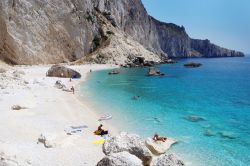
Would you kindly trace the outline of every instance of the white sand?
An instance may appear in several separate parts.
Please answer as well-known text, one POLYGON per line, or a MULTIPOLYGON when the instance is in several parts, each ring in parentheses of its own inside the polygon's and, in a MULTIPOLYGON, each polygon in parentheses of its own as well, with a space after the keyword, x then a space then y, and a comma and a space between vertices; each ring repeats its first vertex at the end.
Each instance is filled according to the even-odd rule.
MULTIPOLYGON (((95 165, 104 155, 102 151, 102 145, 95 145, 90 142, 94 141, 102 138, 94 135, 93 132, 99 124, 97 120, 99 116, 97 115, 84 104, 77 99, 77 95, 72 93, 63 91, 54 87, 56 80, 60 80, 64 83, 69 86, 73 84, 76 86, 79 82, 84 80, 90 69, 96 70, 106 69, 116 67, 109 65, 84 65, 80 66, 69 66, 79 71, 82 75, 82 79, 69 82, 69 79, 46 77, 46 73, 50 66, 28 66, 13 67, 8 70, 6 74, 0 76, 0 157, 4 156, 10 160, 6 161, 14 165, 55 166, 70 166, 95 165), (89 128, 83 129, 83 133, 72 135, 67 135, 63 129, 73 126, 85 125, 89 128), (41 144, 37 144, 37 140, 41 133, 55 146, 52 148, 46 148, 41 144), (28 108, 27 109, 17 110, 11 110, 11 107, 17 104, 28 108), (20 77, 13 76, 14 70, 24 71, 25 75, 19 73, 20 77)), ((104 123, 104 127, 110 130, 114 133, 115 129, 104 123)))

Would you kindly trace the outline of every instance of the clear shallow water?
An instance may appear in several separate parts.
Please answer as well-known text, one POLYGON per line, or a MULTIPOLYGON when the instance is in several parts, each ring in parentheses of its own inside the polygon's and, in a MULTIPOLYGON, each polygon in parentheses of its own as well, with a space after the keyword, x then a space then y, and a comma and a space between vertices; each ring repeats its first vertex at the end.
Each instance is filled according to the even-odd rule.
POLYGON ((169 151, 176 153, 185 161, 187 165, 198 166, 250 166, 250 57, 246 58, 228 58, 206 59, 193 59, 191 61, 200 62, 204 65, 201 68, 187 69, 183 67, 183 63, 191 60, 180 60, 179 63, 172 65, 164 65, 158 66, 162 72, 168 75, 164 77, 146 77, 147 68, 121 69, 121 74, 109 76, 107 71, 92 72, 89 76, 89 80, 81 86, 82 99, 90 102, 92 107, 98 110, 98 114, 112 114, 113 118, 111 123, 116 125, 121 130, 137 133, 145 137, 152 136, 155 132, 175 138, 180 142, 169 151), (185 118, 192 115, 198 116, 206 119, 202 121, 192 122, 185 118), (131 98, 136 95, 140 95, 139 101, 131 98), (210 134, 214 136, 206 136, 210 134))

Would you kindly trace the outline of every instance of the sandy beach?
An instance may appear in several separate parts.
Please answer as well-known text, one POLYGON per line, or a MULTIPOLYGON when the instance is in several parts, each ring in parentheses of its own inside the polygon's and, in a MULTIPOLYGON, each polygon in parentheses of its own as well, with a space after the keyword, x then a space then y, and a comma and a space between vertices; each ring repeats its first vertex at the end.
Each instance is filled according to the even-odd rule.
MULTIPOLYGON (((92 65, 70 66, 69 67, 81 73, 82 77, 81 79, 69 81, 69 79, 61 78, 46 77, 46 73, 50 66, 21 66, 9 67, 0 65, 3 68, 7 68, 5 73, 1 73, 0 80, 0 153, 0 157, 4 158, 6 163, 13 165, 59 166, 80 165, 95 165, 104 155, 102 151, 102 146, 93 144, 91 141, 103 139, 92 134, 99 124, 98 119, 99 115, 95 114, 94 110, 90 110, 83 102, 79 101, 77 94, 79 89, 78 87, 79 83, 85 80, 91 68, 92 71, 106 69, 114 68, 114 65, 92 65), (63 91, 54 87, 56 80, 60 80, 69 88, 75 85, 76 93, 63 91), (88 128, 83 128, 81 132, 74 134, 68 136, 66 132, 70 126, 83 126, 84 124, 88 128), (47 148, 41 143, 37 143, 41 134, 47 139, 52 148, 47 148), (18 110, 12 110, 12 105, 18 105, 25 108, 18 110)), ((104 128, 111 130, 111 135, 117 131, 111 126, 107 126, 104 121, 104 128)))

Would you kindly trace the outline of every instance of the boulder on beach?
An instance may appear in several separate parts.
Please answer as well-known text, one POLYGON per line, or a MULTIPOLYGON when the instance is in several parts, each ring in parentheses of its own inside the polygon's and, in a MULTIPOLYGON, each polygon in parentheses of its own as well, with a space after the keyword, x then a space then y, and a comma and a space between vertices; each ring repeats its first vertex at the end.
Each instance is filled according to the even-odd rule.
POLYGON ((178 159, 175 155, 171 154, 166 154, 162 155, 154 161, 153 162, 152 166, 185 166, 184 162, 178 159))
POLYGON ((14 105, 10 108, 13 110, 17 110, 26 109, 26 107, 23 107, 19 105, 14 105))
POLYGON ((141 159, 143 163, 143 165, 150 165, 150 163, 152 159, 152 155, 148 148, 146 146, 143 140, 138 135, 132 134, 128 134, 124 132, 123 132, 118 135, 117 136, 108 138, 104 144, 103 145, 103 152, 107 155, 111 154, 112 153, 117 153, 125 151, 129 152, 129 153, 134 155, 141 159))
POLYGON ((194 115, 190 115, 190 116, 185 117, 185 119, 191 122, 195 122, 204 121, 205 119, 205 118, 198 116, 194 115))
POLYGON ((149 76, 162 76, 166 74, 159 72, 161 71, 153 67, 150 67, 147 74, 149 76))
POLYGON ((134 155, 133 155, 128 152, 124 151, 125 152, 113 153, 111 154, 106 156, 101 160, 98 162, 97 166, 142 166, 142 162, 139 158, 134 155))
POLYGON ((68 68, 64 66, 58 65, 53 65, 48 71, 46 75, 49 77, 55 77, 70 78, 80 78, 81 76, 82 75, 78 72, 72 69, 68 68))
POLYGON ((189 68, 196 68, 202 66, 202 64, 200 63, 191 62, 184 64, 184 67, 189 68))
POLYGON ((145 142, 146 145, 151 152, 155 155, 160 155, 165 153, 172 145, 176 143, 176 140, 175 140, 171 138, 166 138, 168 139, 164 142, 160 141, 155 141, 151 138, 148 138, 145 142))

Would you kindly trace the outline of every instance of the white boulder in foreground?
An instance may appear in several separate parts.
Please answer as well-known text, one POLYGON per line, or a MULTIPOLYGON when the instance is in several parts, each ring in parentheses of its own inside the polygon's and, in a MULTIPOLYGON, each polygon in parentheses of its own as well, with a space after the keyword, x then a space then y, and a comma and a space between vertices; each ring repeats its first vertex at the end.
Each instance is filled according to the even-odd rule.
POLYGON ((163 154, 174 144, 176 143, 176 140, 170 138, 166 138, 168 139, 164 142, 160 141, 155 141, 151 138, 148 138, 145 142, 145 143, 148 148, 154 155, 158 155, 163 154))
POLYGON ((100 161, 98 162, 97 166, 142 166, 142 161, 134 155, 133 155, 128 152, 124 151, 125 152, 113 153, 111 154, 106 156, 100 161))
POLYGON ((166 154, 162 155, 153 162, 152 166, 185 166, 185 164, 174 155, 172 154, 166 154))
POLYGON ((121 152, 126 151, 136 156, 142 160, 143 165, 150 165, 150 163, 152 160, 152 155, 148 148, 146 146, 143 139, 141 139, 138 135, 132 134, 128 134, 124 132, 122 132, 117 136, 107 139, 103 146, 103 152, 107 155, 109 155, 113 153, 117 153, 121 152))

